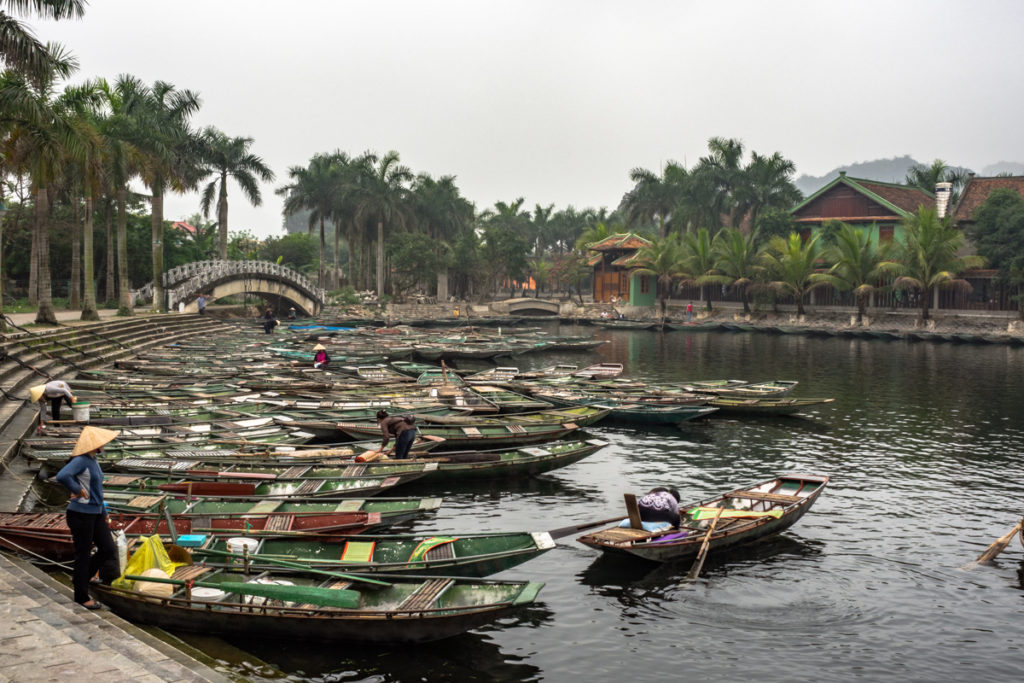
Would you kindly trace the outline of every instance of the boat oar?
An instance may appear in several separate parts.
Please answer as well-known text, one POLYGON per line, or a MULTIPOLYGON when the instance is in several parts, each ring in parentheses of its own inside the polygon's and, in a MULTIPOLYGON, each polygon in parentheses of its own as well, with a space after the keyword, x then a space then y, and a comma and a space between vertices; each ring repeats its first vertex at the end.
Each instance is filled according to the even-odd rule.
MULTIPOLYGON (((225 592, 261 597, 274 600, 314 604, 320 606, 340 607, 351 609, 358 608, 360 593, 354 590, 325 588, 321 587, 235 582, 215 582, 193 581, 192 586, 218 589, 225 592)), ((174 579, 133 575, 124 575, 125 579, 141 582, 157 583, 186 586, 189 582, 174 579)))
POLYGON ((620 516, 613 518, 592 522, 585 523, 573 526, 569 526, 548 531, 547 533, 554 539, 562 538, 594 527, 607 525, 620 521, 625 518, 625 514, 620 516))
MULTIPOLYGON (((993 543, 975 560, 961 568, 965 570, 970 570, 979 563, 991 561, 1001 553, 1012 540, 1013 536, 1019 533, 1024 534, 1024 516, 1009 532, 998 539, 993 543)), ((1024 535, 1022 535, 1022 544, 1024 544, 1024 535)))
POLYGON ((687 582, 691 582, 696 580, 701 570, 706 557, 712 535, 724 509, 722 505, 718 510, 707 531, 696 559, 685 580, 687 582))
MULTIPOLYGON (((246 555, 250 560, 303 571, 309 573, 356 582, 360 582, 381 587, 392 587, 391 583, 358 575, 354 575, 318 569, 314 569, 306 564, 277 559, 260 555, 247 553, 246 555)), ((210 549, 198 550, 201 555, 213 555, 238 559, 240 554, 210 549)))

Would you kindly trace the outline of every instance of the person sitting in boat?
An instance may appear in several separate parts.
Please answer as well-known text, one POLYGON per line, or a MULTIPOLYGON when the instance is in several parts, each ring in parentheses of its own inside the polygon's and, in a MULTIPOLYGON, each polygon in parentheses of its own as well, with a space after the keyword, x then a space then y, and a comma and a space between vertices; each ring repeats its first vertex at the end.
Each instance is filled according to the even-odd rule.
MULTIPOLYGON (((76 399, 67 383, 61 380, 54 380, 43 385, 39 385, 29 389, 31 402, 39 402, 45 398, 50 400, 50 420, 60 420, 62 403, 66 402, 71 408, 76 399)), ((43 409, 41 409, 41 425, 43 421, 43 409)))
POLYGON ((376 415, 377 422, 381 429, 383 436, 381 451, 386 448, 391 438, 395 437, 395 444, 385 455, 393 454, 396 459, 408 459, 411 446, 416 437, 417 431, 411 416, 391 416, 384 410, 379 410, 376 415))
POLYGON ((640 513, 641 521, 650 523, 667 522, 674 528, 679 526, 681 522, 679 507, 680 494, 675 488, 655 487, 638 501, 638 508, 640 513))
POLYGON ((330 359, 325 347, 321 344, 317 344, 313 349, 315 351, 314 362, 314 368, 320 369, 329 365, 330 359))
POLYGON ((273 312, 271 308, 267 308, 263 317, 263 326, 266 334, 271 334, 274 328, 278 323, 274 316, 273 312))
POLYGON ((66 523, 71 532, 74 550, 73 584, 75 602, 90 610, 100 609, 100 605, 89 597, 89 580, 98 572, 101 581, 108 584, 119 575, 116 547, 109 528, 103 494, 103 473, 96 459, 105 445, 118 436, 120 432, 89 426, 85 426, 72 452, 72 460, 56 474, 57 481, 70 491, 70 500, 66 512, 66 523), (93 545, 98 550, 92 554, 93 545))
POLYGON ((294 306, 293 306, 289 308, 288 319, 293 321, 296 320, 296 310, 294 306))

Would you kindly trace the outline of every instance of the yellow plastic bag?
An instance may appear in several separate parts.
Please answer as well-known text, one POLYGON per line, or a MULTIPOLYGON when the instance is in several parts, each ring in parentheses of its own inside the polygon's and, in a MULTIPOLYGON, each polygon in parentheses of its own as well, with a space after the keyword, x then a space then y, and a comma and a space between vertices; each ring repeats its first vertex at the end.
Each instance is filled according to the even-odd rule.
POLYGON ((123 578, 127 575, 139 576, 149 569, 158 568, 164 571, 168 576, 172 576, 176 568, 185 564, 172 562, 168 555, 158 534, 144 538, 140 546, 131 556, 128 561, 123 574, 111 583, 115 587, 130 590, 134 588, 135 581, 123 578))

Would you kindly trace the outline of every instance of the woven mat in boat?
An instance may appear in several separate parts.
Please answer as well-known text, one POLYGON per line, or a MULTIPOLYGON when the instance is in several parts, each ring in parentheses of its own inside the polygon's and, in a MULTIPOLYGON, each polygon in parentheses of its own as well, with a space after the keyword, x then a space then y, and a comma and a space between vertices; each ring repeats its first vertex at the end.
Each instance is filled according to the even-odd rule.
POLYGON ((11 526, 29 528, 49 529, 58 528, 66 528, 64 513, 40 513, 32 515, 10 514, 4 514, 0 513, 0 526, 11 526))
POLYGON ((589 535, 593 539, 613 543, 624 543, 647 538, 651 536, 651 532, 641 529, 637 529, 618 527, 609 529, 601 530, 589 535))
POLYGON ((768 501, 772 502, 789 503, 800 502, 804 497, 781 494, 776 494, 753 491, 741 491, 730 492, 726 497, 768 501))

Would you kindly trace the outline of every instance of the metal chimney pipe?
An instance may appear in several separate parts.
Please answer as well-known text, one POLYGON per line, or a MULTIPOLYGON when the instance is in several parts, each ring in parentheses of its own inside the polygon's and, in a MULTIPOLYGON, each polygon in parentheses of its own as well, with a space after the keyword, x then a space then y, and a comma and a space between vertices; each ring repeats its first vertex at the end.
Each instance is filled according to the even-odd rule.
POLYGON ((945 217, 948 209, 952 188, 952 182, 938 182, 935 187, 935 198, 937 215, 940 219, 945 217))

